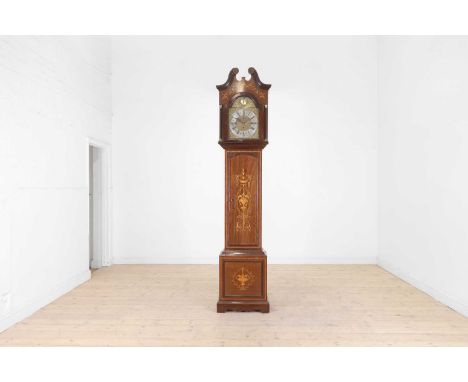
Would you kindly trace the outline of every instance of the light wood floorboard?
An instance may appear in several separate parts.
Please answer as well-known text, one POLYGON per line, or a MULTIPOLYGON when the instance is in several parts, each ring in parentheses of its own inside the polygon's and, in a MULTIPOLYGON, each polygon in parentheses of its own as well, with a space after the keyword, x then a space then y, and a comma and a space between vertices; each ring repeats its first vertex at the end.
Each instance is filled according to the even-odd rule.
POLYGON ((116 265, 93 272, 91 280, 70 292, 4 332, 0 334, 0 346, 410 346, 468 346, 468 319, 457 313, 377 266, 368 265, 269 265, 269 296, 271 313, 232 313, 216 314, 216 307, 218 288, 217 265, 116 265))

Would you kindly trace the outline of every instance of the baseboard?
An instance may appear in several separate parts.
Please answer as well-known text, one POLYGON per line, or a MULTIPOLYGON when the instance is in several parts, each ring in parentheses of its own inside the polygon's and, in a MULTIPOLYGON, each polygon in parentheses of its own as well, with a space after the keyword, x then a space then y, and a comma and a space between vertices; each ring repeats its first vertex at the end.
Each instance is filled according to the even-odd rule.
MULTIPOLYGON (((268 255, 268 264, 373 264, 377 264, 377 257, 289 257, 282 257, 280 258, 268 255)), ((204 258, 176 257, 167 257, 163 258, 157 257, 129 257, 113 258, 113 264, 218 264, 218 254, 214 254, 213 256, 204 258)))
POLYGON ((218 253, 211 258, 200 258, 178 257, 161 258, 157 257, 130 257, 112 258, 112 264, 126 264, 130 265, 147 264, 217 264, 218 258, 218 253))
POLYGON ((377 261, 376 257, 315 257, 278 257, 269 256, 268 259, 269 264, 320 264, 327 265, 325 264, 336 265, 343 264, 347 265, 358 264, 371 264, 375 265, 377 261))
POLYGON ((438 301, 445 305, 446 305, 466 317, 468 317, 468 306, 462 302, 449 296, 449 294, 439 289, 436 289, 421 281, 412 277, 390 262, 378 258, 377 263, 380 267, 396 276, 406 282, 426 293, 438 301))
POLYGON ((11 313, 0 321, 0 333, 18 322, 26 318, 38 310, 65 294, 76 287, 90 279, 91 275, 90 271, 87 270, 71 278, 45 293, 39 296, 34 301, 30 301, 26 306, 16 311, 11 313))

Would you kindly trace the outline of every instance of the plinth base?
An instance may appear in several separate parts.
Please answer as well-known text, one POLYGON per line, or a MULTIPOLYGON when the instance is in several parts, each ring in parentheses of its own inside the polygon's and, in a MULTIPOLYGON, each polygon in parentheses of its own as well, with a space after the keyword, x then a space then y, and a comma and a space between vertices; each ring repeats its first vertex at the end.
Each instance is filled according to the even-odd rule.
POLYGON ((219 274, 220 290, 217 308, 217 313, 223 313, 227 311, 239 311, 243 312, 258 311, 265 313, 269 313, 269 304, 267 296, 267 257, 263 249, 244 249, 240 250, 224 250, 219 257, 219 274))
POLYGON ((250 302, 242 301, 218 301, 217 306, 217 313, 224 313, 227 311, 251 312, 255 311, 263 313, 269 313, 269 309, 270 309, 268 301, 254 301, 250 302))

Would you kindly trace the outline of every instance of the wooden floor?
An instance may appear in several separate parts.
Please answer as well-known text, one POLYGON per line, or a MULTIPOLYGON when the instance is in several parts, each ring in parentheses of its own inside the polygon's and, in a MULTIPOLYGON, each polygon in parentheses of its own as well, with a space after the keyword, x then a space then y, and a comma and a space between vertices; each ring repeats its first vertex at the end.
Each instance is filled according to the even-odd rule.
POLYGON ((468 319, 378 267, 369 265, 269 265, 269 298, 272 310, 269 314, 255 313, 216 313, 217 291, 217 265, 117 265, 95 271, 91 280, 50 304, 22 322, 0 334, 0 345, 133 346, 468 346, 468 319))

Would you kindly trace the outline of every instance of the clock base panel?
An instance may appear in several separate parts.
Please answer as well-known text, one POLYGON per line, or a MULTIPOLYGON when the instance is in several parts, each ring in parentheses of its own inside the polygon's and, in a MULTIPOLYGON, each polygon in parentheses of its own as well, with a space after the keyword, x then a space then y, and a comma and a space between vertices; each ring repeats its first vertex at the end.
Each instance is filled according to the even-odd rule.
POLYGON ((248 249, 240 250, 226 249, 221 254, 219 258, 219 275, 220 289, 219 300, 217 306, 218 313, 223 313, 227 311, 259 311, 265 313, 269 313, 269 303, 267 297, 267 257, 262 249, 248 249))

